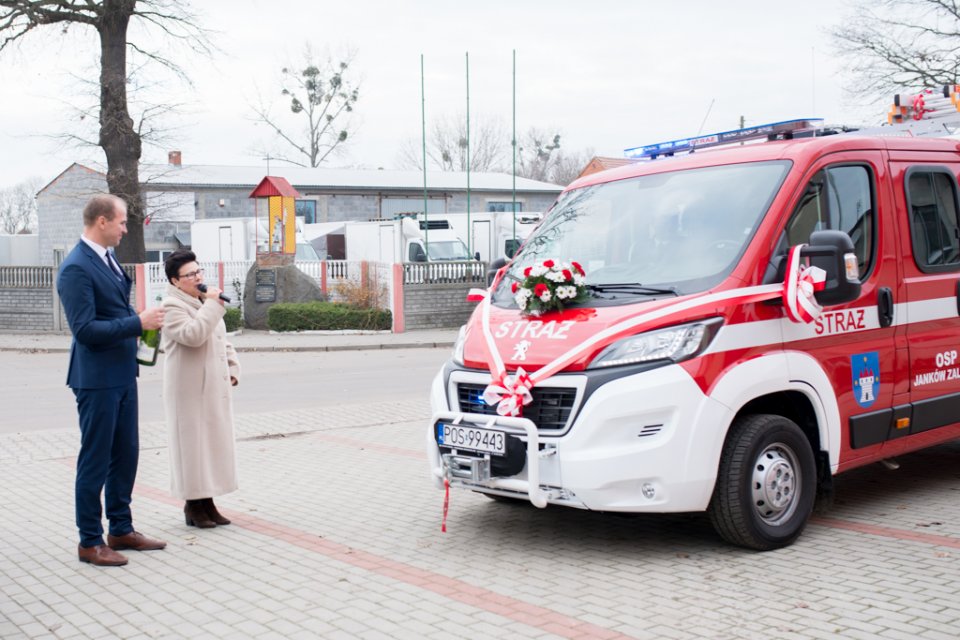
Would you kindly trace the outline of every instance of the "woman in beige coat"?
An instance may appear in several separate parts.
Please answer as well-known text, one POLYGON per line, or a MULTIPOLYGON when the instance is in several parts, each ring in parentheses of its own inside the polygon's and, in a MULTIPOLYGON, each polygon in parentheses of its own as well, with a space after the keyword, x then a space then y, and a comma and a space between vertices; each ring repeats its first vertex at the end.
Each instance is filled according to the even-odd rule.
POLYGON ((237 490, 238 485, 236 468, 231 387, 239 383, 239 366, 234 348, 227 340, 223 317, 226 311, 219 297, 221 290, 215 287, 203 288, 203 274, 192 251, 177 250, 165 260, 165 270, 169 283, 162 305, 166 312, 162 336, 162 347, 165 353, 163 376, 163 393, 169 442, 172 496, 185 500, 184 514, 186 525, 207 528, 231 523, 217 511, 212 498, 237 490))

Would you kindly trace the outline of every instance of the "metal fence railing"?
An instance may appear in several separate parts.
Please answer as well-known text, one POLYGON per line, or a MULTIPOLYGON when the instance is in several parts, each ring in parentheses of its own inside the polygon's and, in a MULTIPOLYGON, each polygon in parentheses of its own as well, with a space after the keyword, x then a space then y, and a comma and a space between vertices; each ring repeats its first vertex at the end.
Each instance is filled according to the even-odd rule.
POLYGON ((458 261, 454 262, 427 262, 403 263, 404 275, 404 284, 432 284, 455 283, 475 283, 484 284, 488 266, 486 262, 472 261, 458 261))
POLYGON ((48 266, 1 266, 0 271, 0 287, 11 288, 49 288, 53 285, 55 268, 48 266))

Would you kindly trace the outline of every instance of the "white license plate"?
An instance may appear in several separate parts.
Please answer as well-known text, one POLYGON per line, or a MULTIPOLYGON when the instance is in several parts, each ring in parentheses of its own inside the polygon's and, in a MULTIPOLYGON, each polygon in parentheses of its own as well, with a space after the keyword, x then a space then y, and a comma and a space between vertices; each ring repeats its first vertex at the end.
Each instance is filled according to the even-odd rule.
POLYGON ((464 425, 456 425, 444 423, 436 424, 437 432, 437 442, 442 446, 488 453, 501 456, 506 454, 506 433, 499 431, 464 425))

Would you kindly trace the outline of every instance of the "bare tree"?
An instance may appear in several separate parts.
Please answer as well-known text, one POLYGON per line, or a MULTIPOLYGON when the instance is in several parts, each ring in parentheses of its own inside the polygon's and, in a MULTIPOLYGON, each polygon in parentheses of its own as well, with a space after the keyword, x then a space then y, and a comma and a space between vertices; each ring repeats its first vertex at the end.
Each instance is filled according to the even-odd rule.
POLYGON ((274 158, 300 166, 318 167, 351 136, 349 117, 359 97, 359 85, 348 75, 352 56, 336 62, 331 58, 320 64, 308 46, 305 51, 303 68, 299 72, 287 67, 282 69, 281 94, 299 126, 289 124, 290 119, 273 115, 272 109, 261 100, 259 105, 251 107, 257 120, 267 125, 276 136, 278 150, 262 150, 274 158))
POLYGON ((40 187, 41 182, 40 178, 31 178, 8 188, 0 190, 0 232, 7 234, 17 234, 36 230, 37 210, 35 195, 40 187))
MULTIPOLYGON (((100 2, 69 0, 0 0, 0 51, 18 41, 36 28, 56 24, 65 30, 75 25, 96 29, 100 42, 100 94, 98 120, 100 125, 98 143, 105 153, 107 164, 107 183, 110 192, 124 199, 128 207, 128 234, 118 248, 118 257, 125 262, 143 262, 145 258, 143 230, 144 208, 139 176, 142 137, 129 113, 127 89, 128 78, 127 49, 184 77, 178 66, 168 58, 127 41, 127 33, 131 20, 137 20, 153 33, 186 45, 194 51, 209 53, 209 41, 205 31, 197 26, 195 17, 188 9, 186 0, 104 0, 100 2)), ((147 35, 144 42, 157 42, 147 35)))
POLYGON ((517 159, 517 175, 527 178, 540 181, 550 181, 560 156, 560 133, 550 134, 538 128, 532 127, 518 140, 517 159))
MULTIPOLYGON (((466 119, 465 113, 454 117, 441 118, 435 122, 429 136, 427 151, 428 166, 445 171, 467 171, 467 149, 468 145, 466 119)), ((502 121, 495 118, 480 116, 471 118, 471 125, 469 133, 469 171, 499 171, 503 169, 508 154, 509 135, 502 121)), ((423 169, 423 150, 421 141, 410 138, 404 141, 398 153, 398 163, 403 169, 423 169)))
POLYGON ((560 152, 547 181, 554 184, 566 186, 579 176, 581 172, 595 155, 595 151, 589 148, 580 151, 568 153, 560 152))
POLYGON ((953 0, 861 0, 853 7, 851 16, 831 32, 839 53, 850 62, 848 69, 855 82, 854 90, 863 94, 877 96, 909 88, 920 88, 956 84, 960 75, 960 3, 953 0))

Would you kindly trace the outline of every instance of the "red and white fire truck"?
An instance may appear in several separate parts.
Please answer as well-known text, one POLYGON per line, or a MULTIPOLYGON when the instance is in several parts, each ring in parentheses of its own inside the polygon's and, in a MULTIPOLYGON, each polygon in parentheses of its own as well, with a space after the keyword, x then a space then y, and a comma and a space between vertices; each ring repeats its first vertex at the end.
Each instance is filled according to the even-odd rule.
POLYGON ((610 512, 707 512, 719 534, 732 543, 764 551, 788 545, 800 535, 819 495, 830 495, 833 475, 909 452, 960 437, 960 142, 945 137, 957 123, 957 87, 947 87, 942 97, 928 94, 897 101, 889 126, 835 135, 806 119, 652 145, 627 152, 649 160, 578 179, 564 191, 510 264, 501 267, 457 341, 452 357, 433 381, 430 395, 434 414, 426 434, 432 477, 437 487, 461 487, 500 498, 610 512), (566 282, 583 294, 562 309, 530 314, 515 291, 555 261, 583 269, 566 282), (736 145, 759 136, 770 141, 736 145))

